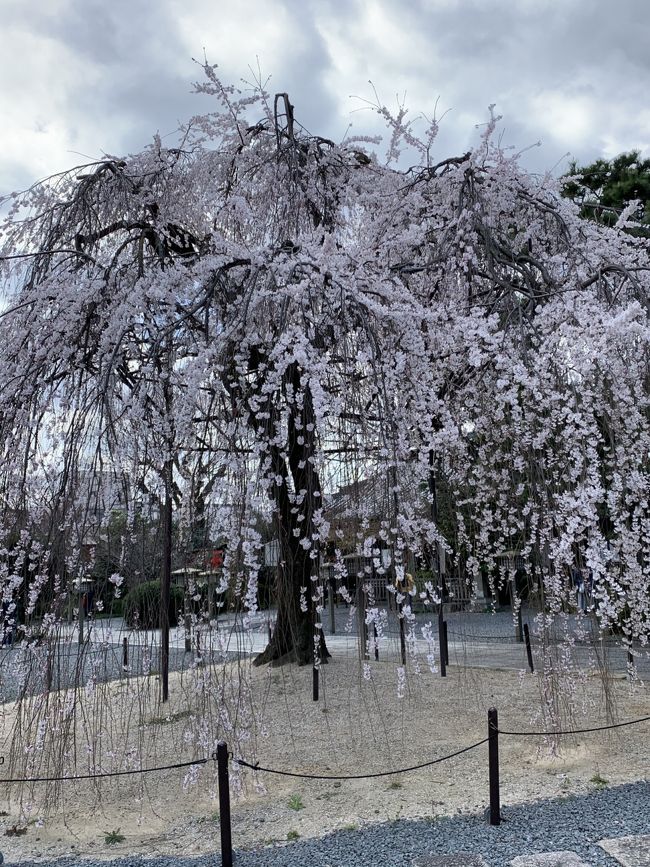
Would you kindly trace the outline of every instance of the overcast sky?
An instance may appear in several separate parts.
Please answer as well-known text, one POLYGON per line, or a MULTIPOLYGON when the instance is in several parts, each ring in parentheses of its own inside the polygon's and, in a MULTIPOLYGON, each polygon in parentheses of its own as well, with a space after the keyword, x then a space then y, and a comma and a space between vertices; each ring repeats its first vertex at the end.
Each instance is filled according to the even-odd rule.
POLYGON ((271 75, 270 91, 289 91, 298 119, 314 133, 340 140, 351 122, 356 133, 374 131, 373 120, 352 95, 372 98, 371 80, 384 103, 394 107, 397 94, 405 94, 412 113, 445 113, 435 155, 441 159, 461 153, 477 140, 476 124, 485 121, 490 102, 502 116, 503 142, 520 149, 541 140, 542 146, 527 153, 524 160, 531 169, 565 168, 567 151, 581 162, 637 147, 650 156, 650 0, 172 0, 2 0, 0 39, 0 194, 19 188, 40 177, 106 153, 118 154, 140 150, 156 131, 171 135, 181 120, 210 109, 208 98, 191 94, 192 84, 202 74, 191 58, 218 63, 223 80, 237 82, 259 63, 264 75, 271 75))

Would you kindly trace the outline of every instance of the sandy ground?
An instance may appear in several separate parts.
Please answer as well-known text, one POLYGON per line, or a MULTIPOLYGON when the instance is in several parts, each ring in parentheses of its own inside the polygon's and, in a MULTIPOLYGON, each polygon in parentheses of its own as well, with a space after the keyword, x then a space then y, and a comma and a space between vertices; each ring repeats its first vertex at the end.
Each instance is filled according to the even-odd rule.
MULTIPOLYGON (((372 663, 370 681, 362 677, 356 660, 334 658, 324 669, 319 702, 312 701, 312 671, 298 668, 243 669, 250 683, 250 698, 234 701, 229 719, 254 707, 249 738, 235 746, 236 755, 257 759, 262 767, 323 775, 373 773, 415 765, 451 753, 487 737, 487 708, 498 707, 500 727, 505 730, 529 730, 547 725, 540 711, 545 690, 538 674, 451 667, 445 680, 429 672, 410 675, 404 696, 399 699, 395 665, 372 663)), ((109 859, 126 853, 161 854, 215 852, 219 847, 218 802, 216 798, 216 764, 210 760, 200 771, 197 783, 187 786, 186 769, 94 782, 66 782, 57 787, 36 785, 0 805, 0 849, 7 859, 48 857, 74 853, 109 859), (106 842, 119 828, 120 842, 106 842)), ((232 816, 233 845, 237 848, 256 847, 397 818, 426 817, 485 809, 488 799, 487 744, 424 770, 365 780, 319 781, 245 772, 240 795, 233 793, 232 816)), ((650 731, 648 723, 600 733, 563 738, 558 756, 542 738, 499 737, 502 804, 574 794, 646 778, 650 764, 650 731)), ((170 708, 162 711, 122 684, 111 686, 110 701, 123 703, 114 723, 98 722, 117 743, 124 707, 137 705, 134 717, 146 765, 171 763, 185 757, 181 747, 187 735, 189 685, 173 675, 170 708)), ((641 684, 632 685, 621 678, 608 681, 606 691, 599 677, 576 680, 573 713, 563 701, 557 706, 565 723, 586 727, 637 718, 650 714, 650 690, 641 684)), ((3 754, 16 716, 16 707, 5 705, 2 718, 3 754)), ((222 732, 225 718, 215 710, 215 724, 222 732)), ((236 682, 237 668, 228 669, 236 682)), ((7 763, 0 774, 7 777, 7 763)))

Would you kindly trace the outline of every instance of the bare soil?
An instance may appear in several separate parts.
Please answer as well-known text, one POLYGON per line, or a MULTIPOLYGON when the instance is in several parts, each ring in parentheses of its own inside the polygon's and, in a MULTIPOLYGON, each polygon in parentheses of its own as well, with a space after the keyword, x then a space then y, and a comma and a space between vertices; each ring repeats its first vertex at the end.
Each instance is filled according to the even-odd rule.
MULTIPOLYGON (((484 739, 487 734, 487 709, 498 708, 500 729, 517 731, 543 728, 549 722, 541 710, 554 700, 538 675, 508 671, 451 667, 445 680, 435 673, 410 674, 404 696, 399 699, 395 666, 373 663, 371 680, 363 679, 356 661, 335 658, 323 670, 320 701, 312 702, 312 671, 307 668, 241 668, 250 686, 250 698, 259 713, 249 742, 238 745, 239 756, 257 760, 262 767, 308 774, 369 774, 409 767, 441 757, 484 739)), ((188 784, 186 769, 96 781, 62 783, 43 823, 40 822, 48 786, 36 784, 20 798, 1 803, 0 834, 0 849, 9 860, 79 853, 94 858, 112 858, 131 852, 145 855, 209 853, 219 849, 218 801, 216 797, 216 765, 212 760, 200 769, 198 782, 188 784), (110 833, 119 831, 124 840, 110 843, 110 833), (27 833, 11 836, 13 828, 27 833)), ((363 780, 309 780, 233 769, 232 834, 235 848, 258 847, 376 822, 484 810, 488 800, 487 744, 425 769, 363 780)), ((500 737, 501 803, 511 804, 547 797, 560 797, 646 778, 650 762, 650 739, 647 723, 599 733, 564 737, 558 746, 538 737, 500 737)), ((555 700, 564 725, 591 727, 650 715, 649 688, 620 678, 604 682, 593 676, 573 684, 573 702, 555 700)), ((170 678, 171 698, 166 728, 157 721, 155 751, 146 735, 150 709, 142 711, 143 765, 174 763, 183 734, 187 688, 176 675, 170 678)), ((2 721, 3 751, 17 710, 13 705, 4 705, 2 721)))

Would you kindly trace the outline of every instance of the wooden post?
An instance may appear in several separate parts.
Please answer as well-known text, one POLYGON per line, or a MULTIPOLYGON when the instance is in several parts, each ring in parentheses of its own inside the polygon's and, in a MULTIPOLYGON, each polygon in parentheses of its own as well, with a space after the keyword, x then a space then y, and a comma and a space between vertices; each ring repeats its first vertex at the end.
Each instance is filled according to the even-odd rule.
POLYGON ((449 666, 449 653, 448 638, 447 621, 443 619, 443 628, 444 646, 444 650, 445 662, 446 666, 449 666))
POLYGON ((442 597, 442 586, 439 587, 440 597, 440 601, 438 609, 438 633, 440 653, 440 669, 441 677, 446 677, 446 665, 447 659, 445 647, 445 640, 444 617, 442 597))
POLYGON ((528 624, 527 623, 523 625, 524 640, 525 640, 528 663, 531 673, 534 673, 534 665, 532 655, 532 651, 529 630, 528 624))
POLYGON ((366 609, 365 602, 365 592, 362 584, 357 593, 358 603, 359 642, 360 646, 361 658, 364 660, 368 658, 367 645, 367 626, 365 620, 366 609))
POLYGON ((402 666, 406 667, 406 653, 405 632, 403 612, 403 603, 398 601, 397 606, 399 627, 400 639, 400 649, 402 666))
POLYGON ((83 645, 85 636, 84 635, 85 614, 84 601, 84 595, 81 591, 81 584, 80 586, 78 612, 78 625, 79 631, 78 640, 79 646, 83 645))
POLYGON ((170 456, 165 462, 164 471, 164 498, 162 520, 163 551, 161 577, 160 618, 161 637, 160 656, 160 663, 162 694, 162 701, 167 702, 169 698, 169 641, 170 633, 169 614, 171 587, 172 528, 172 482, 173 464, 170 456))
MULTIPOLYGON (((174 438, 172 433, 166 440, 165 444, 167 452, 162 469, 164 496, 162 507, 162 558, 160 602, 160 627, 161 631, 160 664, 162 703, 168 702, 169 697, 169 647, 170 631, 169 614, 171 589, 172 541, 173 526, 172 521, 173 497, 173 454, 174 438)), ((172 395, 170 382, 172 367, 172 348, 170 335, 166 351, 165 370, 161 370, 162 388, 165 407, 165 419, 173 430, 172 409, 172 395)))
POLYGON ((488 742, 489 764, 489 796, 490 800, 489 815, 489 823, 492 825, 499 825, 501 820, 500 811, 499 772, 498 741, 498 718, 497 709, 493 707, 488 710, 488 742))
POLYGON ((232 847, 230 806, 228 760, 228 750, 225 742, 219 741, 217 745, 219 808, 222 867, 232 867, 232 847))
MULTIPOLYGON (((189 593, 186 586, 184 597, 184 649, 186 653, 191 651, 191 610, 189 593)), ((187 582, 187 575, 185 579, 187 582)))

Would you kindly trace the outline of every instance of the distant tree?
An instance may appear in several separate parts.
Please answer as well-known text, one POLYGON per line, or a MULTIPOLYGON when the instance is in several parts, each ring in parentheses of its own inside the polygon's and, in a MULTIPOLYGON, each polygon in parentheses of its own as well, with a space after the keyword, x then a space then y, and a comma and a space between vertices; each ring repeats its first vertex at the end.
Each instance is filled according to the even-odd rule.
POLYGON ((587 166, 579 166, 576 160, 572 162, 562 187, 562 194, 571 199, 578 205, 582 216, 608 226, 614 226, 621 215, 631 202, 638 201, 638 205, 629 216, 648 228, 642 226, 631 229, 633 233, 650 236, 650 159, 641 159, 640 151, 634 150, 620 155, 610 160, 599 159, 587 166))

